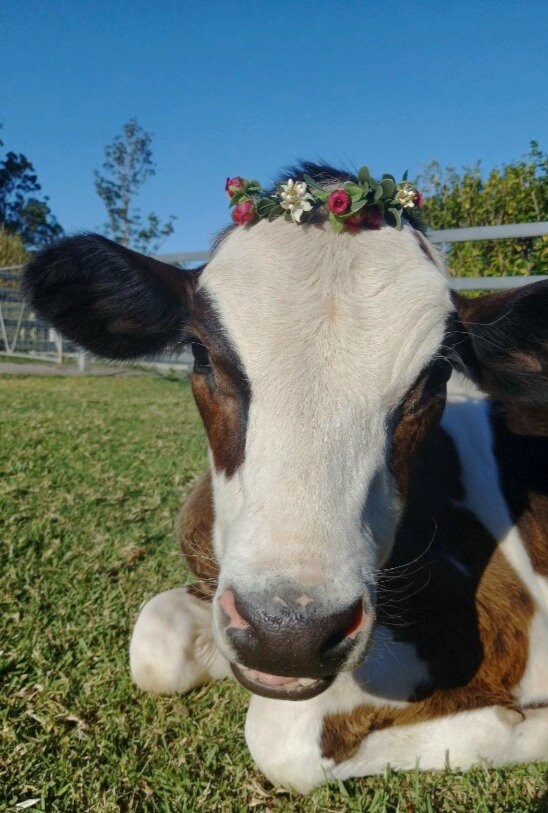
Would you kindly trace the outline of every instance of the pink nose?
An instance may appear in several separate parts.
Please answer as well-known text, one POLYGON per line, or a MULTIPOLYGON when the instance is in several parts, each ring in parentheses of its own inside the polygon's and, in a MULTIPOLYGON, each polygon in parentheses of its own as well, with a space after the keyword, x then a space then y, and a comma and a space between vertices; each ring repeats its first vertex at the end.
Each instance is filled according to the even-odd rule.
POLYGON ((356 644, 360 632, 366 628, 369 620, 361 598, 346 607, 330 613, 324 612, 318 602, 301 591, 292 591, 284 597, 277 595, 259 603, 255 595, 253 601, 244 599, 231 589, 226 589, 217 600, 226 618, 224 632, 235 651, 240 664, 269 674, 319 678, 334 675, 342 668, 356 644))
POLYGON ((245 629, 250 627, 250 624, 239 614, 235 604, 235 598, 232 590, 226 590, 220 597, 218 600, 219 604, 229 619, 229 623, 226 628, 245 629))

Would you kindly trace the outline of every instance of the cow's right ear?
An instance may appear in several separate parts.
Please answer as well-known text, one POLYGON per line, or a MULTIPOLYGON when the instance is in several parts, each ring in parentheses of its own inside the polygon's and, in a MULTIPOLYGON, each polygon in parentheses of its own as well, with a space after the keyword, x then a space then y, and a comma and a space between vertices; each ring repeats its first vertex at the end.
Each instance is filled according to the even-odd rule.
POLYGON ((23 278, 23 291, 32 309, 66 336, 95 354, 114 359, 127 359, 158 352, 184 338, 184 327, 191 309, 198 273, 181 270, 135 252, 98 235, 86 234, 62 240, 38 253, 26 267, 23 278))
POLYGON ((537 404, 548 405, 548 281, 542 281, 510 290, 469 299, 453 293, 453 298, 457 312, 457 320, 453 328, 453 346, 457 356, 457 366, 491 396, 506 403, 537 404))

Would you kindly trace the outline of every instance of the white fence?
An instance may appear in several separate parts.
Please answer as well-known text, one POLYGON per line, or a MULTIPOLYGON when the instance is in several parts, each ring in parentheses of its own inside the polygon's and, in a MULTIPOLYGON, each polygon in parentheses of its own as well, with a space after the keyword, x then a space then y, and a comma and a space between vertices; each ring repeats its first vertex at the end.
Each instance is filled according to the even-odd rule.
MULTIPOLYGON (((81 371, 87 370, 88 358, 72 342, 65 340, 48 324, 34 316, 24 302, 19 290, 19 283, 22 266, 0 267, 0 356, 32 358, 60 363, 67 357, 77 358, 81 371)), ((455 242, 536 237, 548 234, 548 220, 543 222, 443 230, 430 232, 427 237, 442 249, 455 242)), ((508 277, 451 278, 451 286, 457 290, 491 290, 511 288, 548 278, 544 276, 506 276, 508 277)), ((188 368, 191 363, 190 353, 185 349, 177 353, 144 360, 144 362, 167 368, 179 367, 188 368)), ((208 252, 188 252, 156 255, 162 262, 192 264, 206 262, 209 256, 208 252)))

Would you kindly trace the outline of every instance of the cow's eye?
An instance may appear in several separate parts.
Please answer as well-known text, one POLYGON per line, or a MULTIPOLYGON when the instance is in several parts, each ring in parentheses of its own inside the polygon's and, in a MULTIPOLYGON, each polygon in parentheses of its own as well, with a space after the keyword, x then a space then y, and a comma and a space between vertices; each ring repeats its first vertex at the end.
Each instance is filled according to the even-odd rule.
POLYGON ((202 344, 194 340, 191 344, 191 348, 194 359, 194 368, 196 372, 204 368, 210 368, 210 363, 209 354, 207 348, 202 344))

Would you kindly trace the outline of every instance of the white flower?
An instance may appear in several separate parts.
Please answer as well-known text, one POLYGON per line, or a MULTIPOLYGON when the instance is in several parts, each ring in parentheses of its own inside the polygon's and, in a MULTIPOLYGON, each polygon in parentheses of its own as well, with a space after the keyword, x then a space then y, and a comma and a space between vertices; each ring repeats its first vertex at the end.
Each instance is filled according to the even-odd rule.
POLYGON ((295 182, 290 178, 286 184, 282 184, 280 195, 282 208, 290 212, 292 219, 299 224, 303 213, 311 210, 314 200, 313 196, 308 191, 307 184, 303 182, 295 182))
POLYGON ((403 187, 400 187, 395 197, 396 202, 400 204, 404 208, 414 208, 415 204, 416 190, 411 186, 407 186, 403 187))

